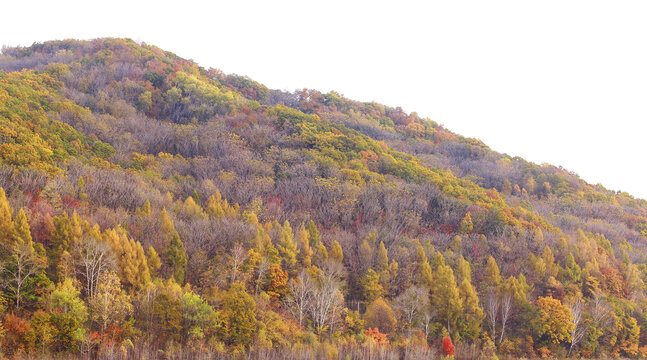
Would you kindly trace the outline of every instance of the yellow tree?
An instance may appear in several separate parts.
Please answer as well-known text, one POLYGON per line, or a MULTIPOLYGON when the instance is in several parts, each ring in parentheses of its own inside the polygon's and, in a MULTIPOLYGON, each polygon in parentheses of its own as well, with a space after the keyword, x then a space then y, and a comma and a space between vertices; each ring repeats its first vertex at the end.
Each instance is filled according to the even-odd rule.
POLYGON ((312 265, 312 261, 313 251, 310 245, 309 234, 302 222, 297 234, 298 243, 300 247, 299 254, 299 258, 302 268, 308 268, 312 265))
POLYGON ((5 193, 4 189, 0 187, 0 243, 5 244, 10 244, 13 238, 13 234, 14 228, 12 219, 12 215, 13 211, 11 208, 5 193))
POLYGON ((111 271, 107 271, 102 274, 95 295, 89 301, 92 320, 100 325, 102 333, 110 324, 118 324, 125 320, 126 317, 132 314, 133 308, 130 297, 122 291, 119 278, 115 272, 111 271))
POLYGON ((491 289, 498 289, 501 282, 501 278, 499 268, 497 264, 495 259, 491 256, 487 260, 485 271, 485 277, 484 279, 486 288, 491 289))
POLYGON ((297 260, 297 256, 299 252, 297 244, 294 240, 292 229, 289 222, 286 220, 283 225, 279 240, 278 249, 285 264, 288 269, 293 270, 296 264, 297 260))
POLYGON ((307 229, 309 233, 309 238, 311 247, 316 247, 318 243, 320 243, 321 239, 321 236, 319 231, 318 230, 316 225, 313 220, 310 220, 307 224, 307 229))
POLYGON ((471 213, 468 211, 462 220, 460 224, 459 233, 462 234, 468 234, 472 232, 473 230, 473 224, 471 216, 471 213))
POLYGON ((416 265, 416 272, 414 276, 414 282, 418 285, 429 289, 433 286, 432 270, 427 257, 424 249, 418 240, 415 240, 416 246, 416 257, 415 261, 416 265))
POLYGON ((375 268, 378 273, 382 273, 384 271, 388 270, 388 264, 389 260, 388 257, 388 252, 385 246, 383 241, 380 241, 379 248, 378 247, 377 257, 375 265, 375 268))
POLYGON ((119 277, 121 281, 128 289, 132 291, 150 281, 150 274, 146 256, 140 242, 128 238, 126 233, 122 231, 111 230, 107 230, 104 236, 110 244, 117 260, 118 270, 119 277))
POLYGON ((481 334, 481 324, 485 317, 483 309, 479 304, 479 300, 476 291, 466 276, 459 285, 459 294, 463 304, 463 307, 459 321, 459 331, 462 337, 470 340, 474 340, 481 334))
POLYGON ((397 324, 397 320, 393 309, 382 298, 378 298, 369 304, 364 317, 367 327, 372 328, 377 328, 384 333, 392 333, 396 330, 397 324))
POLYGON ((449 332, 457 331, 456 326, 458 317, 461 313, 463 302, 451 268, 447 265, 445 265, 443 256, 439 252, 435 255, 438 260, 438 269, 435 275, 432 286, 431 303, 433 309, 437 312, 439 321, 444 324, 449 332))
POLYGON ((572 323, 573 317, 570 309, 566 306, 562 304, 560 300, 549 297, 539 297, 536 302, 537 307, 539 312, 536 321, 537 327, 540 331, 541 335, 545 337, 554 344, 571 341, 571 334, 575 325, 572 323))
POLYGON ((330 258, 340 263, 342 263, 344 258, 344 256, 342 248, 338 241, 335 240, 332 245, 331 251, 330 254, 330 258))
POLYGON ((159 270, 161 266, 161 260, 158 254, 154 248, 155 247, 149 246, 146 256, 149 269, 149 273, 152 278, 156 277, 159 270))

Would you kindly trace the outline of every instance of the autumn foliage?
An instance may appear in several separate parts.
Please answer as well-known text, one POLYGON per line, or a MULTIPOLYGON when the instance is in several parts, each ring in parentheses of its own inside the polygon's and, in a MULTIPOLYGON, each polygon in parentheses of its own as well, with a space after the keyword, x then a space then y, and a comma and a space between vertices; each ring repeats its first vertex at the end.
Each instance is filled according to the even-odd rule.
POLYGON ((455 347, 449 337, 444 337, 442 340, 442 345, 443 353, 447 356, 454 356, 454 353, 455 347))
POLYGON ((9 358, 227 358, 344 358, 367 358, 376 351, 391 359, 407 354, 429 359, 439 353, 459 358, 612 357, 636 358, 647 354, 646 282, 647 202, 588 183, 563 168, 532 163, 491 150, 480 140, 462 137, 428 118, 373 102, 356 102, 337 93, 305 89, 290 92, 270 89, 246 77, 205 68, 159 48, 127 39, 54 41, 1 50, 0 65, 0 354, 9 358))

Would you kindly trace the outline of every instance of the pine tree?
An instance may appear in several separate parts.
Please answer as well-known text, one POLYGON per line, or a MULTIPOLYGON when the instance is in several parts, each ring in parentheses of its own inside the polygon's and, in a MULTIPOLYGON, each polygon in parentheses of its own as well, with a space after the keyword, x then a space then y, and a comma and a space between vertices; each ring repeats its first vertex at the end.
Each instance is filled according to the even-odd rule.
POLYGON ((277 248, 278 248, 281 257, 285 264, 286 268, 291 270, 295 267, 297 260, 297 255, 299 254, 299 250, 297 244, 294 240, 292 229, 290 225, 289 221, 286 220, 283 225, 278 244, 277 248))
POLYGON ((318 242, 315 247, 314 251, 314 255, 315 263, 319 266, 321 266, 327 262, 329 257, 328 251, 322 242, 318 242))
POLYGON ((388 257, 388 253, 383 241, 381 241, 378 250, 375 268, 378 273, 388 270, 389 261, 388 257))
POLYGON ((222 218, 225 214, 221 204, 221 201, 219 200, 220 194, 221 193, 217 192, 217 196, 213 195, 207 199, 206 211, 210 218, 222 218))
POLYGON ((360 282, 361 287, 362 291, 362 298, 366 304, 370 303, 376 299, 382 297, 384 294, 384 288, 380 283, 380 279, 378 274, 372 269, 368 269, 366 273, 362 278, 360 282))
POLYGON ((177 233, 173 223, 168 213, 164 207, 160 214, 160 226, 164 242, 169 242, 174 233, 177 233))
POLYGON ((465 279, 467 279, 467 281, 471 283, 472 278, 471 275, 471 267, 469 262, 461 255, 458 259, 456 269, 456 275, 459 282, 461 282, 465 279))
POLYGON ((46 260, 37 254, 32 240, 30 228, 24 211, 21 208, 16 217, 14 223, 13 238, 9 246, 9 254, 10 256, 4 269, 5 275, 8 285, 5 290, 11 294, 15 300, 16 309, 20 310, 22 298, 26 296, 25 291, 25 286, 30 279, 38 274, 45 266, 46 260))
POLYGON ((462 251, 462 239, 460 235, 455 235, 449 245, 449 248, 452 252, 457 253, 461 253, 462 251))
POLYGON ((438 312, 438 318, 443 326, 445 326, 450 333, 458 331, 456 327, 457 321, 462 309, 462 299, 451 268, 444 264, 444 260, 442 260, 442 254, 436 253, 441 255, 437 271, 434 278, 431 294, 431 302, 432 308, 438 312))
POLYGON ((191 197, 196 204, 201 204, 201 201, 198 193, 196 189, 194 189, 192 193, 191 197))
POLYGON ((429 289, 431 289, 433 283, 432 270, 430 265, 426 254, 424 249, 418 240, 415 241, 417 245, 416 252, 416 272, 414 282, 419 286, 429 289))
POLYGON ((479 299, 475 290, 469 279, 464 277, 459 287, 459 292, 463 305, 459 328, 461 338, 468 339, 473 341, 480 335, 482 322, 485 316, 483 310, 479 304, 479 299))
POLYGON ((570 281, 576 284, 581 283, 582 271, 579 265, 575 261, 573 254, 569 253, 566 259, 565 266, 566 264, 566 272, 568 277, 570 281))
POLYGON ((468 211, 465 215, 461 222, 459 230, 460 235, 461 234, 468 234, 472 232, 473 230, 473 225, 471 215, 472 214, 468 211))
POLYGON ((69 255, 70 244, 72 243, 73 232, 71 223, 67 213, 63 212, 60 216, 56 216, 53 220, 54 224, 54 228, 50 238, 51 250, 48 258, 49 262, 48 269, 48 274, 51 279, 56 282, 60 279, 64 278, 66 274, 61 274, 61 272, 65 273, 69 272, 66 265, 68 265, 67 258, 69 255))
POLYGON ((109 230, 105 233, 104 237, 110 244, 117 260, 119 277, 122 284, 131 292, 150 281, 150 272, 148 267, 147 260, 142 247, 140 243, 128 238, 125 232, 121 231, 109 230))
POLYGON ((188 260, 185 248, 176 231, 171 237, 164 254, 164 258, 172 276, 178 284, 183 284, 188 260))
POLYGON ((10 244, 13 238, 13 234, 14 228, 12 219, 12 215, 13 211, 10 206, 4 190, 0 186, 0 245, 6 245, 10 244))
POLYGON ((310 245, 309 233, 305 227, 302 223, 297 233, 297 237, 300 248, 299 253, 299 259, 302 267, 306 268, 310 267, 312 263, 312 259, 313 251, 310 245))
POLYGON ((505 195, 510 196, 512 193, 512 185, 508 179, 505 179, 502 188, 501 192, 505 195))
POLYGON ((200 219, 207 218, 207 214, 203 210, 201 206, 195 201, 193 197, 187 197, 180 207, 179 212, 183 218, 187 219, 200 219))
POLYGON ((256 315, 256 304, 254 300, 245 290, 244 286, 240 283, 234 283, 227 292, 224 297, 222 303, 222 315, 223 325, 221 329, 221 333, 227 344, 233 346, 250 344, 258 330, 256 315))
POLYGON ((321 236, 318 230, 316 225, 313 220, 310 220, 307 224, 307 229, 309 233, 310 247, 314 248, 319 244, 321 240, 321 236))
POLYGON ((501 278, 499 269, 495 259, 491 255, 487 261, 485 272, 485 277, 484 279, 485 283, 485 287, 488 288, 498 289, 501 282, 501 278))
POLYGON ((546 275, 549 276, 553 276, 553 277, 557 275, 559 271, 559 265, 555 263, 555 259, 553 254, 551 248, 547 246, 545 246, 542 255, 542 261, 543 259, 545 266, 546 264, 546 275))
POLYGON ((333 241, 332 248, 330 254, 330 258, 340 263, 342 263, 344 258, 344 256, 342 248, 338 241, 334 240, 336 241, 333 241))
POLYGON ((146 200, 144 204, 141 208, 138 209, 138 213, 143 216, 147 216, 151 214, 152 210, 151 209, 151 205, 149 200, 146 200))
POLYGON ((165 209, 162 209, 160 216, 162 235, 167 242, 166 248, 163 254, 163 258, 170 274, 178 284, 183 284, 188 260, 185 248, 178 234, 170 217, 165 209))
POLYGON ((366 270, 372 266, 373 250, 367 239, 364 239, 359 249, 359 259, 362 270, 366 270))
POLYGON ((147 251, 147 263, 149 267, 149 273, 152 278, 156 277, 159 270, 161 266, 161 260, 158 254, 155 249, 151 246, 150 246, 147 251))

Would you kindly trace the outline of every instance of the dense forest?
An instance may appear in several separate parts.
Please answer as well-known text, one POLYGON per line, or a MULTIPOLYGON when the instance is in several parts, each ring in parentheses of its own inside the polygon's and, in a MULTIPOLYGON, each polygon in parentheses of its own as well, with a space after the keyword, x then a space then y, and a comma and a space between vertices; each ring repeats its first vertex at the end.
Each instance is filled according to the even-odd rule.
POLYGON ((426 118, 373 102, 356 102, 336 93, 304 89, 293 92, 273 90, 246 77, 205 68, 156 47, 126 39, 100 39, 89 41, 66 40, 2 49, 0 69, 0 358, 192 359, 196 358, 313 359, 458 359, 647 357, 647 256, 647 201, 587 183, 564 168, 532 163, 491 150, 479 140, 463 137, 426 118))

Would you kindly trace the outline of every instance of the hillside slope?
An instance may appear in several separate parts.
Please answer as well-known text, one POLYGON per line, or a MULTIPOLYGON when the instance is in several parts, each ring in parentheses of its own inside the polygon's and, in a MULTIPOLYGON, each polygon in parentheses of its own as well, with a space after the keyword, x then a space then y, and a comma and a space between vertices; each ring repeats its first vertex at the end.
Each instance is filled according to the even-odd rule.
POLYGON ((285 356, 331 353, 362 355, 368 343, 390 341, 383 351, 417 351, 422 356, 439 347, 442 337, 450 337, 464 353, 475 349, 513 355, 639 356, 647 344, 644 294, 647 263, 643 250, 647 242, 647 202, 589 184, 565 169, 532 163, 492 151, 480 141, 459 136, 430 120, 379 104, 353 101, 338 94, 303 89, 294 93, 272 90, 250 79, 200 67, 169 52, 125 39, 53 41, 24 48, 3 48, 0 65, 0 185, 7 194, 0 197, 5 292, 3 352, 10 356, 22 352, 79 352, 85 349, 105 355, 114 344, 135 344, 125 353, 136 358, 160 348, 169 356, 179 349, 228 353, 245 350, 251 357, 269 349, 285 356), (116 309, 100 305, 100 296, 113 296, 116 309), (72 315, 65 301, 73 301, 85 310, 72 315), (31 269, 28 275, 15 271, 23 265, 31 269), (72 323, 63 328, 61 314, 72 323), (52 336, 39 335, 44 326, 52 336))

